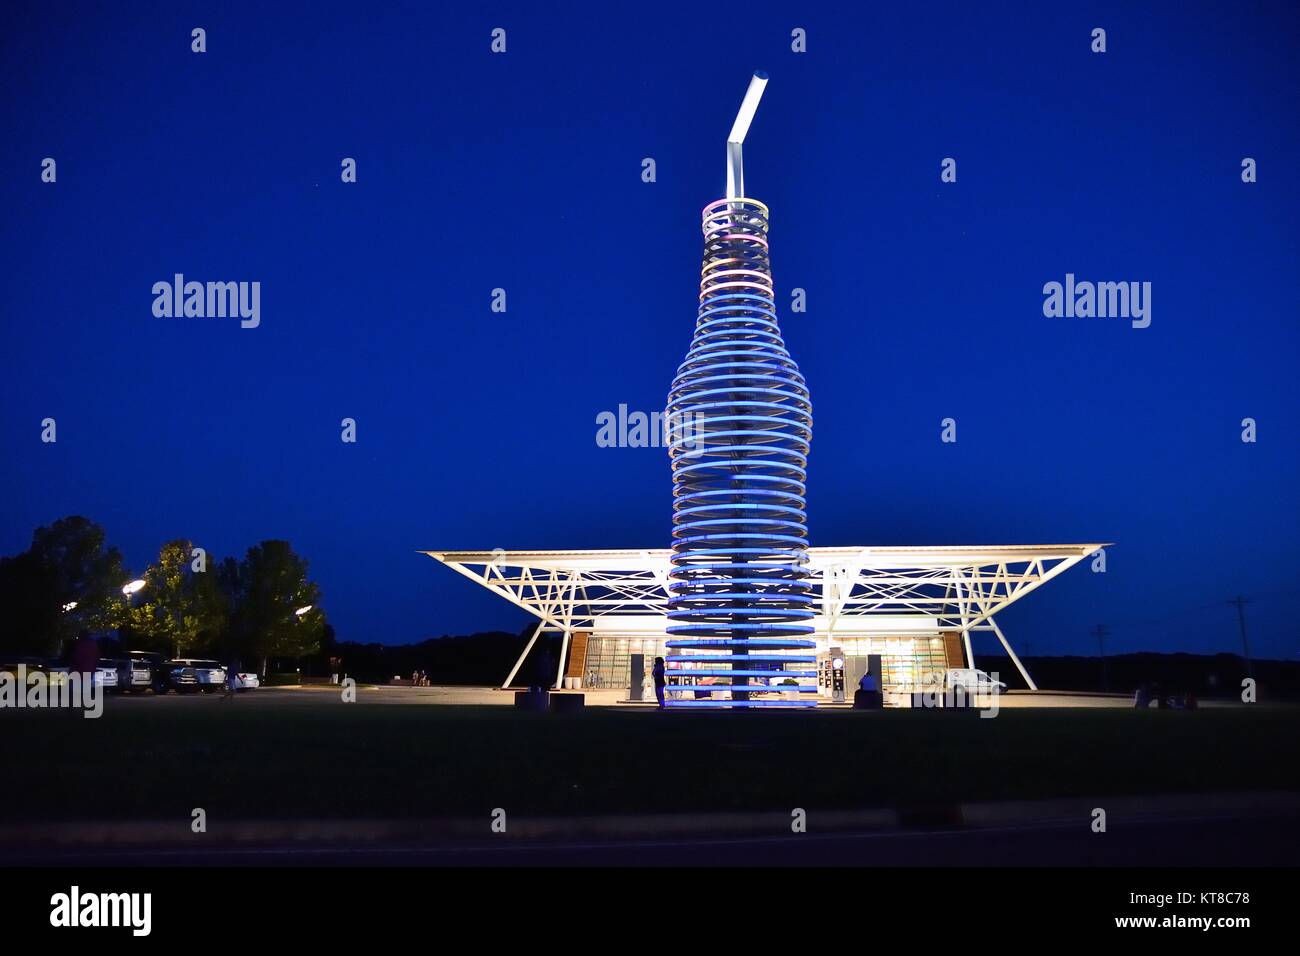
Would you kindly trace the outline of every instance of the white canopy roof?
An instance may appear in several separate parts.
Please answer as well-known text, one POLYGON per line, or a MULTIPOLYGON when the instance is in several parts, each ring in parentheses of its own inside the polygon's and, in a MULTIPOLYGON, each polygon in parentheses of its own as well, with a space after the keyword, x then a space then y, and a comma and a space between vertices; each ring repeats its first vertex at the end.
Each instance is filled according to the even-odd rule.
MULTIPOLYGON (((1078 544, 875 547, 821 547, 809 549, 809 563, 818 619, 830 634, 837 629, 874 631, 888 620, 893 628, 910 615, 926 630, 959 630, 965 640, 968 661, 971 657, 970 632, 974 629, 992 629, 1033 688, 1033 684, 993 617, 1007 606, 1106 545, 1099 543, 1078 544)), ((598 618, 646 616, 662 622, 667 609, 671 550, 667 549, 560 551, 427 551, 423 552, 539 618, 538 631, 550 627, 569 636, 574 630, 595 629, 598 618)))
MULTIPOLYGON (((831 618, 868 614, 926 614, 938 618, 943 626, 966 631, 1105 545, 1097 543, 1078 544, 887 547, 824 547, 808 549, 812 582, 822 601, 817 610, 831 618)), ((671 550, 665 549, 565 551, 496 551, 422 551, 553 626, 566 632, 590 626, 595 616, 665 613, 671 550)))

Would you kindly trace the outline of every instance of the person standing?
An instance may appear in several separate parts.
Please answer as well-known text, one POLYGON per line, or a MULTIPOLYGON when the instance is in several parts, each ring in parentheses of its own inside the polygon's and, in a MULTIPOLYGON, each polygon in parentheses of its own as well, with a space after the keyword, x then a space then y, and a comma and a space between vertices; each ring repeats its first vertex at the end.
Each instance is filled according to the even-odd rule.
POLYGON ((656 657, 652 669, 652 674, 657 704, 658 708, 662 710, 665 706, 665 687, 666 683, 665 664, 663 657, 656 657))
POLYGON ((233 698, 238 687, 240 667, 240 661, 238 657, 234 657, 227 668, 226 675, 226 689, 222 699, 233 698))

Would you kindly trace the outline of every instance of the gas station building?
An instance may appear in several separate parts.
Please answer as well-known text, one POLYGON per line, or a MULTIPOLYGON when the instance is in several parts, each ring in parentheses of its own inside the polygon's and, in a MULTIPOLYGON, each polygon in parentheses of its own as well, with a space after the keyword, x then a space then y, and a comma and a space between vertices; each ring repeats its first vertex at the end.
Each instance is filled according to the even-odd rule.
MULTIPOLYGON (((885 704, 904 707, 912 691, 945 669, 977 666, 971 647, 972 632, 993 633, 1031 690, 1037 687, 996 621, 996 614, 1104 546, 1091 544, 930 547, 810 547, 808 567, 816 601, 814 623, 819 673, 831 658, 841 658, 851 679, 865 671, 868 657, 878 655, 885 704)), ((430 551, 424 552, 537 618, 533 635, 500 686, 512 687, 536 641, 547 631, 562 635, 555 687, 633 689, 634 679, 649 681, 649 661, 666 653, 670 550, 498 551, 430 551)))

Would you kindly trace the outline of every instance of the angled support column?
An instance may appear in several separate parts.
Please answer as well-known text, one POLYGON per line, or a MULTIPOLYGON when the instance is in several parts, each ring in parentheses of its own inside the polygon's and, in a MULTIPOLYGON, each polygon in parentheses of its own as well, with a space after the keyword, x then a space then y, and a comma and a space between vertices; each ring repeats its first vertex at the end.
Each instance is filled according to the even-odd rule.
POLYGON ((580 586, 582 578, 580 572, 572 571, 569 577, 569 585, 566 591, 562 592, 563 612, 562 644, 558 659, 556 676, 554 685, 556 689, 563 689, 563 678, 573 625, 573 603, 580 586))
POLYGON ((532 636, 527 645, 515 663, 509 674, 501 686, 503 690, 508 688, 522 665, 527 656, 533 647, 545 626, 546 622, 542 620, 538 624, 534 631, 532 636))
POLYGON ((970 634, 970 630, 975 624, 971 617, 969 609, 969 597, 972 593, 970 587, 965 582, 960 570, 953 568, 953 583, 958 599, 958 604, 962 621, 961 631, 965 652, 967 668, 975 668, 970 634), (964 584, 968 596, 963 596, 963 588, 964 584))
POLYGON ((987 620, 1004 648, 1017 668, 1030 690, 1038 690, 1037 686, 1003 634, 993 617, 989 616, 987 620))
POLYGON ((570 638, 571 633, 569 629, 563 630, 562 645, 559 655, 559 659, 555 681, 555 689, 562 689, 563 685, 563 676, 570 638))

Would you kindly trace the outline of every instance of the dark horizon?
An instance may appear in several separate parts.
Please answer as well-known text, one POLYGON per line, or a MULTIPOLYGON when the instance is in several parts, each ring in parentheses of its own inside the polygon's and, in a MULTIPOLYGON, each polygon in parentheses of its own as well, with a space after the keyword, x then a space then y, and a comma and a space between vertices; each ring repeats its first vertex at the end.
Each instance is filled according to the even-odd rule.
POLYGON ((15 2, 0 10, 3 247, 10 269, 0 367, 1 555, 25 550, 36 527, 76 513, 100 523, 136 573, 172 538, 189 537, 220 559, 267 539, 287 539, 308 562, 339 640, 407 644, 438 634, 520 629, 529 616, 419 553, 421 549, 661 548, 669 545, 671 478, 662 448, 598 448, 596 415, 609 410, 659 410, 694 328, 700 247, 699 209, 721 194, 725 135, 752 67, 772 77, 745 150, 748 190, 771 207, 772 256, 783 334, 813 393, 808 519, 812 546, 1112 543, 1103 575, 1083 563, 998 615, 1010 644, 1027 656, 1095 654, 1094 625, 1108 625, 1106 652, 1241 652, 1235 595, 1245 595, 1251 657, 1296 661, 1300 642, 1291 619, 1300 553, 1294 274, 1300 255, 1295 9, 1281 2, 1237 10, 1206 3, 1138 10, 1111 4, 1068 15, 1047 8, 818 11, 755 3, 733 32, 752 63, 719 64, 709 14, 684 5, 655 12, 501 9, 489 14, 407 7, 134 4, 129 10, 15 2), (1043 286, 1067 278, 1152 283, 1152 324, 1043 315, 1043 286), (260 281, 260 321, 154 317, 152 286, 180 273, 199 281, 260 281), (508 28, 508 53, 489 52, 495 26, 508 28), (1092 27, 1108 30, 1107 53, 1089 52, 1092 27), (808 30, 809 53, 790 52, 794 26, 808 30), (207 53, 190 53, 192 27, 207 29, 207 53), (1242 157, 1258 160, 1259 182, 1241 182, 1242 157), (40 182, 42 158, 58 159, 57 183, 40 182), (958 442, 940 443, 940 421, 956 418, 958 442), (958 182, 940 183, 943 158, 957 158, 958 182), (342 158, 357 159, 357 183, 340 182, 342 158), (357 420, 358 442, 339 441, 342 418, 357 420), (40 443, 44 418, 57 419, 58 443, 40 443), (807 289, 808 312, 790 311, 794 287, 807 289), (1259 423, 1256 443, 1240 441, 1244 417, 1259 423), (656 159, 657 182, 641 182, 642 158, 656 159), (496 287, 509 293, 504 315, 489 310, 496 287))

